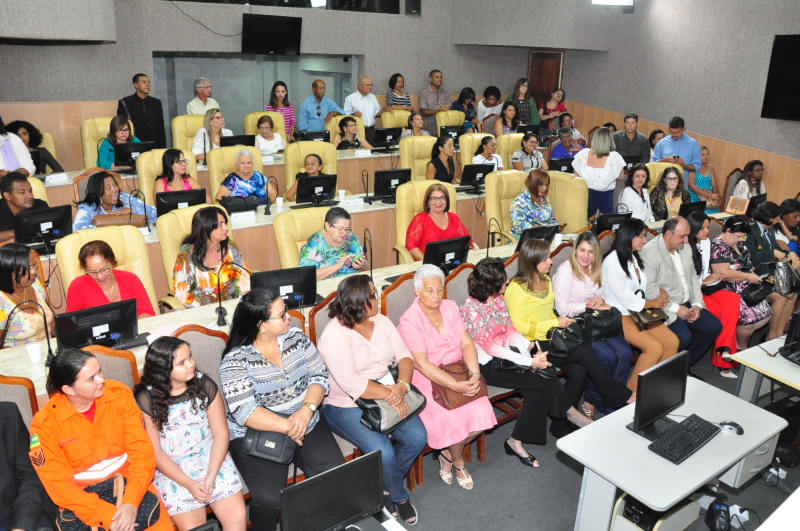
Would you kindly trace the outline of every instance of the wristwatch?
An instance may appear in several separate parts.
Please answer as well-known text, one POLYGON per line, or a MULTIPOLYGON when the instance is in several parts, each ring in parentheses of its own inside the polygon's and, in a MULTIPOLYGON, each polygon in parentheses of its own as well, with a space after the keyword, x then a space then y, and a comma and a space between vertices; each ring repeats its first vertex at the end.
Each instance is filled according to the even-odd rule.
POLYGON ((312 402, 305 402, 304 401, 303 406, 309 407, 307 408, 313 413, 315 413, 317 410, 317 405, 312 402))
POLYGON ((403 384, 406 389, 406 393, 410 392, 410 385, 409 383, 402 380, 398 380, 397 384, 398 383, 403 384))

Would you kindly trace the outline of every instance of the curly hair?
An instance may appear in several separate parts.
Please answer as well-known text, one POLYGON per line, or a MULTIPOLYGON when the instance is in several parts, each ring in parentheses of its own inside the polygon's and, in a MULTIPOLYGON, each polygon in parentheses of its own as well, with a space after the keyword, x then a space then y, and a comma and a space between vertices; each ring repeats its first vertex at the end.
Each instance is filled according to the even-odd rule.
POLYGON ((676 166, 670 166, 663 170, 663 171, 656 187, 662 190, 666 194, 667 189, 666 178, 669 173, 674 173, 678 178, 678 183, 676 188, 673 193, 677 196, 681 195, 685 187, 685 180, 683 175, 678 170, 676 166))
POLYGON ((7 130, 15 134, 21 129, 25 129, 29 136, 29 148, 38 148, 41 144, 43 140, 43 136, 38 128, 29 122, 20 120, 15 120, 6 125, 7 130))
MULTIPOLYGON (((136 395, 143 392, 148 394, 150 398, 152 417, 159 431, 162 431, 164 426, 168 421, 170 405, 175 402, 171 394, 172 387, 171 378, 174 357, 178 348, 189 343, 175 337, 163 336, 155 340, 149 347, 146 353, 143 375, 134 393, 136 395)), ((192 413, 198 413, 196 398, 201 398, 200 409, 208 410, 208 398, 198 378, 194 377, 186 383, 187 389, 180 397, 183 402, 186 397, 191 404, 192 413)))
POLYGON ((469 296, 482 303, 486 302, 488 298, 499 294, 507 279, 504 262, 500 259, 495 257, 489 257, 480 260, 476 265, 469 277, 467 283, 469 296))
POLYGON ((369 275, 363 274, 349 276, 338 285, 336 296, 329 306, 328 315, 331 319, 338 318, 343 325, 351 329, 357 324, 363 323, 367 316, 367 308, 373 304, 370 286, 371 280, 369 275))

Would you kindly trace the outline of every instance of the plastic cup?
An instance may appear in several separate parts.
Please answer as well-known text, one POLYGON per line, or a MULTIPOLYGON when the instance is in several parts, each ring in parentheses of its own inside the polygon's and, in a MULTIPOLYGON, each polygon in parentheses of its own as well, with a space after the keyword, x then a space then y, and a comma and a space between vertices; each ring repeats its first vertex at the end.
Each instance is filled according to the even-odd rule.
POLYGON ((282 197, 277 197, 275 201, 276 204, 278 209, 282 209, 283 207, 284 198, 282 197))
POLYGON ((32 344, 25 347, 27 352, 29 356, 30 362, 36 364, 41 362, 42 352, 42 344, 32 344))
POLYGON ((338 192, 339 199, 340 201, 344 201, 346 193, 346 190, 340 189, 338 192))

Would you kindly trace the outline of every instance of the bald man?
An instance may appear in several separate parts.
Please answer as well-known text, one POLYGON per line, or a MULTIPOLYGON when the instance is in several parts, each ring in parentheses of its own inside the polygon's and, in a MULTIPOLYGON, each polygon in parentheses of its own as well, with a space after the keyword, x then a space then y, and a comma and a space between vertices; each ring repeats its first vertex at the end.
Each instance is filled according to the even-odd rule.
POLYGON ((326 85, 323 80, 317 79, 312 84, 312 91, 313 95, 304 100, 300 108, 300 113, 298 121, 298 131, 323 131, 333 116, 344 114, 344 111, 333 101, 325 97, 326 91, 326 85))
POLYGON ((358 81, 358 91, 345 98, 344 111, 345 114, 359 117, 363 120, 365 128, 367 142, 372 145, 376 145, 375 132, 375 119, 382 114, 383 110, 380 105, 376 97, 372 94, 373 84, 372 79, 366 76, 361 76, 358 81))

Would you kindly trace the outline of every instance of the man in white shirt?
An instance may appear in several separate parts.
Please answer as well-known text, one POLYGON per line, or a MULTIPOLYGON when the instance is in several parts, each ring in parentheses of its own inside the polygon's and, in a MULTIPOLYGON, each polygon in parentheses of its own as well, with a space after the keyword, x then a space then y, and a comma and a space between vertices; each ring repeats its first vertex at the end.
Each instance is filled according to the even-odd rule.
POLYGON ((686 219, 678 215, 667 220, 663 226, 662 234, 645 245, 640 254, 643 261, 648 282, 646 299, 654 299, 659 297, 662 290, 666 291, 669 301, 664 310, 669 317, 667 324, 670 329, 680 340, 680 350, 689 350, 689 367, 696 365, 712 346, 722 330, 722 322, 705 308, 698 275, 694 267, 691 249, 685 246, 688 242, 690 227, 686 219))
POLYGON ((372 80, 369 77, 363 76, 358 79, 358 91, 346 97, 344 104, 344 114, 362 118, 365 126, 366 139, 368 143, 374 146, 376 144, 375 133, 375 129, 376 117, 381 115, 383 111, 376 97, 372 94, 373 86, 372 80))
POLYGON ((196 79, 194 85, 197 96, 187 104, 187 114, 200 115, 204 115, 210 109, 216 108, 219 109, 219 103, 211 97, 212 91, 212 86, 208 78, 201 77, 196 79))

